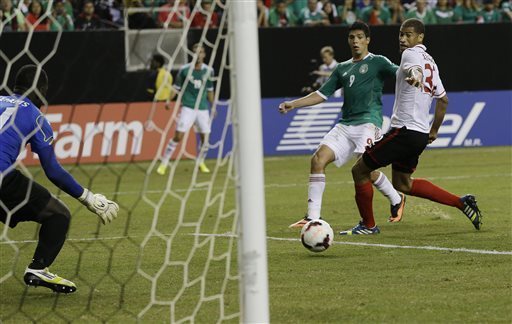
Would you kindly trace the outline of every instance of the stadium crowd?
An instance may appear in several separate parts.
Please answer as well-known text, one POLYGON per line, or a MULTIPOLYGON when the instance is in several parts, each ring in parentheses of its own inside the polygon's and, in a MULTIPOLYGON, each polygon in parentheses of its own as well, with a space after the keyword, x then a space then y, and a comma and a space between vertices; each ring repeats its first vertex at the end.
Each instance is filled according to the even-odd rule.
MULTIPOLYGON (((189 20, 191 28, 217 27, 223 12, 225 0, 53 0, 0 0, 0 31, 26 31, 32 29, 37 31, 78 30, 87 30, 123 27, 126 15, 129 28, 138 29, 163 28, 183 28, 189 20)), ((512 22, 512 0, 257 0, 258 21, 260 27, 316 26, 339 25, 350 25, 358 19, 371 25, 401 24, 406 18, 418 18, 426 24, 477 23, 512 22)))

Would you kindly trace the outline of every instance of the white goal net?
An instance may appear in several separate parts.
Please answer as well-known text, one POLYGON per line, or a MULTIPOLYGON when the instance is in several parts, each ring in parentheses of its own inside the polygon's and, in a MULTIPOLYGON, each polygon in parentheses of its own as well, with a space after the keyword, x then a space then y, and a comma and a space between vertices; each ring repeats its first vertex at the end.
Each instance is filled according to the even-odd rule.
MULTIPOLYGON (((268 309, 262 157, 261 141, 253 139, 261 136, 259 92, 259 72, 238 70, 242 63, 251 65, 258 56, 255 3, 213 1, 212 8, 219 13, 218 28, 204 28, 192 38, 190 20, 178 32, 164 29, 142 32, 125 28, 126 70, 138 70, 145 67, 152 54, 161 54, 165 59, 165 69, 175 77, 180 66, 196 63, 197 55, 192 49, 192 44, 199 43, 207 53, 204 64, 213 69, 214 101, 210 108, 212 130, 206 147, 200 148, 198 133, 193 129, 187 132, 175 152, 164 176, 156 172, 163 151, 174 134, 183 96, 180 92, 173 102, 73 104, 54 106, 50 101, 42 110, 54 128, 56 155, 79 183, 118 202, 121 210, 114 223, 104 226, 84 207, 48 181, 30 150, 23 152, 19 159, 19 169, 64 201, 71 211, 72 219, 66 243, 50 270, 76 283, 78 291, 70 295, 52 294, 48 289, 27 287, 23 284, 23 274, 37 244, 38 228, 36 223, 20 223, 14 230, 0 224, 0 321, 5 322, 168 322, 175 323, 268 322, 268 309), (222 83, 231 78, 231 97, 221 97, 222 83), (198 166, 204 159, 211 173, 201 173, 198 166)), ((54 51, 41 58, 33 56, 28 45, 18 57, 9 57, 0 51, 0 55, 8 67, 6 74, 16 74, 13 68, 22 55, 41 66, 61 49, 61 30, 54 39, 54 51)), ((189 15, 205 14, 208 27, 212 12, 205 12, 198 0, 189 15)), ((13 94, 6 75, 0 90, 13 94)), ((178 11, 177 5, 168 9, 171 14, 178 11)), ((51 12, 44 13, 50 20, 51 12)), ((136 8, 135 13, 146 12, 136 8)))

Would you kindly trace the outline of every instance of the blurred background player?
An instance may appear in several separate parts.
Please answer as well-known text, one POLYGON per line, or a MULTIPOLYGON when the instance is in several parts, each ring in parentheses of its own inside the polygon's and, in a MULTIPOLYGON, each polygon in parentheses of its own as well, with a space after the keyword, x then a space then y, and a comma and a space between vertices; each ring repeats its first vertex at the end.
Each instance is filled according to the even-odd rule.
POLYGON ((437 138, 438 130, 443 121, 448 103, 448 98, 439 74, 439 70, 433 58, 426 52, 426 48, 423 44, 425 30, 424 25, 419 19, 407 19, 401 26, 399 39, 402 55, 400 67, 397 74, 395 100, 391 122, 391 129, 382 139, 366 151, 353 167, 352 172, 355 185, 356 201, 362 220, 353 228, 339 234, 375 234, 381 232, 375 223, 372 203, 373 189, 370 183, 374 170, 392 164, 392 178, 394 187, 404 193, 410 195, 428 199, 442 204, 458 208, 468 217, 478 231, 481 225, 481 215, 474 196, 470 195, 459 197, 433 184, 425 179, 415 179, 411 177, 417 166, 419 157, 427 145, 431 143, 437 138), (434 119, 431 127, 429 121, 429 111, 433 98, 437 99, 435 109, 434 119))
MULTIPOLYGON (((296 108, 315 105, 324 101, 338 89, 343 87, 344 95, 343 114, 337 125, 325 136, 311 159, 311 173, 309 178, 308 201, 308 212, 305 218, 289 226, 291 227, 301 227, 311 220, 320 218, 322 198, 325 187, 325 169, 332 161, 339 168, 353 157, 362 154, 367 146, 379 139, 382 122, 382 103, 381 99, 384 80, 395 76, 398 67, 383 56, 368 53, 368 46, 370 42, 370 31, 368 26, 361 22, 355 22, 349 29, 348 41, 352 54, 352 59, 338 64, 326 83, 317 91, 298 99, 281 103, 279 109, 282 114, 296 108)), ((372 177, 372 183, 389 199, 391 206, 391 212, 390 221, 396 222, 401 220, 406 196, 397 192, 384 174, 380 172, 373 172, 372 177)))
POLYGON ((72 282, 49 272, 48 267, 52 264, 59 253, 65 241, 71 217, 70 211, 63 202, 54 196, 45 188, 15 169, 17 157, 26 144, 30 143, 32 151, 37 154, 46 176, 59 188, 81 202, 91 211, 97 214, 104 224, 111 222, 117 215, 119 208, 116 203, 99 194, 94 194, 89 190, 82 187, 57 161, 52 144, 54 139, 52 128, 39 109, 48 87, 48 80, 45 71, 34 65, 27 65, 18 70, 12 96, 0 96, 0 221, 13 229, 19 222, 32 221, 40 224, 38 243, 32 261, 25 270, 24 281, 28 286, 44 286, 56 292, 70 293, 76 291, 76 285, 72 282))
POLYGON ((173 78, 170 72, 164 67, 165 63, 165 60, 163 56, 159 54, 154 54, 150 63, 150 69, 148 79, 148 86, 147 91, 153 101, 165 101, 167 104, 175 95, 175 93, 172 86, 173 78))
MULTIPOLYGON (((195 124, 199 132, 201 143, 197 159, 198 159, 199 170, 204 173, 210 172, 204 161, 208 148, 208 136, 211 129, 210 122, 209 103, 213 105, 214 95, 214 88, 212 79, 214 75, 214 69, 203 63, 206 55, 204 49, 200 44, 195 44, 192 49, 197 57, 194 66, 190 63, 183 65, 178 73, 174 87, 178 92, 182 92, 181 105, 181 110, 174 136, 168 143, 162 156, 160 165, 157 169, 157 173, 161 175, 165 174, 171 157, 177 146, 183 138, 185 133, 195 124), (186 77, 190 74, 190 78, 186 77)), ((175 92, 172 96, 174 98, 175 92)))

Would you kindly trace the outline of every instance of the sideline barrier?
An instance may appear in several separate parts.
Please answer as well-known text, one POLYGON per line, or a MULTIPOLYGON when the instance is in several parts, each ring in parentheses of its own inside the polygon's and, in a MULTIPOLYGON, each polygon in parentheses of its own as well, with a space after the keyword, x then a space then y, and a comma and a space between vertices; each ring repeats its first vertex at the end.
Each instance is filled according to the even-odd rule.
MULTIPOLYGON (((442 125, 439 130, 438 139, 428 147, 459 147, 512 145, 512 91, 487 91, 485 92, 469 92, 447 93, 450 102, 442 125)), ((328 100, 316 107, 296 109, 285 115, 278 114, 277 106, 285 99, 268 99, 263 101, 263 115, 265 155, 305 154, 314 152, 321 139, 336 123, 342 107, 343 98, 328 100)), ((394 95, 383 95, 383 111, 384 117, 383 132, 389 127, 394 99, 394 95)), ((433 105, 430 110, 431 118, 435 110, 433 105)))
MULTIPOLYGON (((165 128, 173 114, 173 106, 171 110, 165 110, 163 104, 158 104, 152 121, 162 132, 146 127, 151 111, 152 103, 138 103, 122 104, 118 103, 101 105, 88 104, 72 106, 68 105, 50 106, 46 115, 54 130, 56 155, 62 163, 89 163, 135 161, 149 161, 155 157, 163 138, 162 150, 174 131, 175 121, 171 123, 169 131, 165 134, 165 128)), ((490 91, 488 92, 470 92, 448 93, 450 101, 444 123, 439 130, 438 139, 428 147, 435 148, 450 147, 499 146, 512 146, 512 91, 490 91)), ((314 107, 294 110, 283 116, 278 111, 278 105, 286 98, 262 99, 262 108, 264 147, 264 156, 304 154, 312 154, 322 138, 337 123, 344 98, 336 98, 314 107)), ((221 102, 217 107, 217 115, 212 121, 212 132, 210 136, 210 149, 207 157, 211 158, 226 154, 232 149, 231 124, 227 104, 221 102)), ((193 128, 185 147, 184 158, 194 158, 197 153, 197 140, 193 128)), ((394 96, 384 94, 384 130, 389 126, 394 96)), ((28 166, 37 162, 35 156, 29 152, 21 157, 28 166)), ((181 150, 179 146, 174 156, 181 150)), ((431 116, 435 110, 431 107, 431 116)))
MULTIPOLYGON (((164 138, 163 149, 168 140, 174 133, 175 123, 171 124, 170 130, 166 133, 157 131, 159 129, 164 131, 169 120, 173 116, 174 106, 169 110, 164 109, 164 104, 158 103, 152 119, 154 126, 147 122, 151 115, 152 103, 116 103, 103 105, 95 104, 65 105, 49 106, 45 114, 54 131, 54 146, 57 158, 64 164, 136 161, 150 161, 156 156, 161 140, 164 138)), ((186 142, 184 157, 192 157, 196 155, 196 134, 191 133, 186 142)), ((37 155, 32 153, 29 148, 19 156, 25 165, 37 164, 37 155)), ((173 159, 179 154, 181 147, 181 143, 174 152, 173 159)))

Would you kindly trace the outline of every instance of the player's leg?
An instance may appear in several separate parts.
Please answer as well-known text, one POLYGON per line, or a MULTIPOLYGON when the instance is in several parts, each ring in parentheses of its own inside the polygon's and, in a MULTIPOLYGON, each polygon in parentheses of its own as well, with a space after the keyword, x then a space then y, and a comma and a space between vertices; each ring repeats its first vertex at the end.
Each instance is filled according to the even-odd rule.
POLYGON ((175 133, 172 139, 168 143, 166 147, 164 152, 161 157, 161 163, 157 169, 157 173, 161 175, 165 174, 170 160, 176 148, 183 138, 185 133, 188 131, 194 122, 196 114, 194 110, 186 107, 182 107, 178 120, 175 133))
POLYGON ((352 169, 352 176, 354 181, 355 191, 355 199, 361 218, 360 223, 350 230, 340 232, 341 235, 370 234, 376 234, 381 231, 376 225, 373 213, 373 202, 372 171, 376 170, 389 164, 400 156, 407 147, 401 143, 400 137, 403 136, 403 129, 391 129, 384 137, 366 150, 361 157, 355 164, 352 169))
POLYGON ((417 178, 413 179, 411 176, 413 169, 406 170, 405 166, 407 162, 414 164, 414 169, 417 164, 417 159, 414 161, 404 161, 399 165, 393 165, 393 185, 399 190, 409 195, 427 199, 442 204, 458 208, 466 215, 476 229, 480 229, 482 216, 475 199, 474 195, 467 195, 460 197, 447 191, 425 179, 417 178))
POLYGON ((209 110, 198 110, 197 113, 196 126, 200 133, 200 141, 201 139, 200 147, 197 158, 198 160, 199 170, 203 173, 210 173, 210 171, 204 162, 204 160, 207 154, 209 146, 208 140, 211 129, 210 124, 211 122, 210 117, 209 110))
POLYGON ((47 267, 52 264, 61 249, 64 242, 69 224, 70 214, 68 209, 57 199, 51 196, 47 189, 15 170, 4 177, 0 187, 0 199, 7 209, 0 208, 0 221, 13 228, 20 222, 34 221, 41 224, 38 243, 32 260, 25 273, 25 282, 29 285, 37 286, 42 285, 50 288, 55 291, 68 293, 76 290, 76 286, 70 282, 49 272, 47 267), (17 210, 11 215, 8 210, 17 210))
POLYGON ((59 200, 52 196, 47 204, 36 218, 35 221, 41 224, 38 242, 32 261, 25 271, 24 280, 27 285, 34 286, 43 286, 51 289, 56 292, 71 293, 76 291, 76 285, 72 282, 50 272, 48 268, 54 261, 58 255, 65 241, 70 222, 70 213, 68 208, 59 200))
POLYGON ((400 222, 402 218, 405 206, 406 198, 405 194, 396 190, 385 174, 382 172, 377 170, 371 171, 371 180, 374 186, 386 197, 387 197, 390 203, 390 215, 388 219, 389 222, 400 222))
POLYGON ((376 234, 380 233, 380 229, 376 225, 373 213, 373 188, 371 178, 371 174, 374 168, 369 166, 364 162, 363 155, 355 164, 352 168, 352 175, 354 180, 356 205, 357 205, 361 219, 359 223, 351 229, 339 232, 342 235, 376 234))
POLYGON ((338 167, 343 165, 353 156, 353 152, 355 147, 352 141, 348 137, 346 133, 346 126, 338 124, 326 135, 321 142, 319 147, 312 157, 310 171, 308 186, 308 211, 305 217, 297 222, 288 227, 303 227, 309 220, 321 218, 321 210, 323 195, 325 188, 325 170, 328 165, 333 162, 338 167))
MULTIPOLYGON (((374 186, 389 200, 390 204, 391 219, 395 221, 400 221, 402 216, 405 204, 405 196, 403 193, 399 193, 393 186, 384 173, 375 170, 371 172, 371 180, 374 186)), ((374 145, 382 136, 379 128, 370 123, 347 127, 350 133, 350 136, 356 145, 355 154, 359 157, 363 154, 368 146, 370 147, 374 145)))
POLYGON ((335 153, 329 146, 321 144, 313 155, 311 159, 310 172, 308 186, 308 198, 307 202, 308 206, 308 210, 305 217, 294 223, 289 226, 291 228, 295 227, 302 228, 308 221, 321 218, 321 208, 323 195, 325 188, 325 170, 326 166, 335 160, 335 153))

